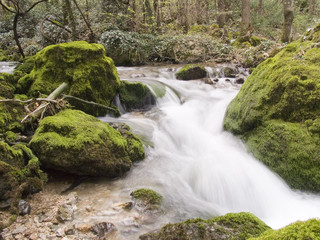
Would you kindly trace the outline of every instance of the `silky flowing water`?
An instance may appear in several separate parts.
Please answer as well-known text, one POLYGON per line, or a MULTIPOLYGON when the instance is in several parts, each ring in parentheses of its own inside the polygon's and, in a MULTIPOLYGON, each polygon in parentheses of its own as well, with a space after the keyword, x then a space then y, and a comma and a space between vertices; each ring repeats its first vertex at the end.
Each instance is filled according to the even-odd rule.
POLYGON ((247 152, 243 143, 231 134, 223 130, 223 120, 226 108, 238 92, 241 86, 234 83, 234 78, 227 82, 219 68, 206 68, 210 73, 210 79, 219 78, 219 82, 211 85, 200 81, 180 81, 175 79, 176 66, 168 67, 135 67, 129 68, 119 67, 118 71, 121 80, 140 81, 148 85, 158 97, 156 106, 146 112, 125 113, 119 118, 114 118, 107 116, 99 119, 106 122, 123 122, 129 125, 134 133, 141 137, 145 145, 146 153, 146 159, 134 165, 130 172, 120 179, 112 180, 91 180, 83 183, 74 189, 81 199, 75 217, 75 222, 82 223, 95 223, 103 221, 115 223, 117 230, 109 239, 137 239, 139 235, 156 229, 169 222, 173 223, 196 217, 208 218, 232 212, 251 212, 264 221, 273 228, 279 228, 298 220, 303 220, 320 216, 320 196, 293 191, 285 184, 283 180, 247 152), (124 210, 121 204, 131 201, 129 193, 139 188, 149 188, 155 190, 163 196, 163 212, 157 216, 136 210, 124 210))

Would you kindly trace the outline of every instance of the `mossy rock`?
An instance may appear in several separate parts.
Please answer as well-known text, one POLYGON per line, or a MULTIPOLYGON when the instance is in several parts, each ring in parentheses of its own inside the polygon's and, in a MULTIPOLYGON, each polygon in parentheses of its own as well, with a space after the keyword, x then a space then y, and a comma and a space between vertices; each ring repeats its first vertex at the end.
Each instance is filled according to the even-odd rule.
POLYGON ((211 239, 220 240, 224 239, 241 240, 247 239, 251 237, 255 237, 260 235, 271 228, 251 213, 242 213, 230 213, 220 217, 216 217, 211 219, 205 220, 199 218, 195 219, 188 220, 184 222, 172 224, 168 224, 161 228, 161 230, 157 232, 148 233, 139 237, 142 240, 191 240, 195 239, 200 240, 211 239))
POLYGON ((21 122, 21 121, 26 114, 25 110, 24 109, 24 104, 17 102, 0 102, 0 134, 8 131, 19 132, 23 131, 25 127, 21 122))
POLYGON ((190 64, 183 66, 176 74, 176 78, 180 80, 191 80, 203 78, 207 76, 207 72, 204 67, 201 66, 197 64, 190 64))
POLYGON ((22 63, 14 69, 16 70, 14 71, 19 71, 23 73, 28 74, 33 70, 35 63, 35 56, 30 56, 32 57, 26 57, 22 63))
POLYGON ((250 238, 250 240, 289 240, 287 239, 294 240, 309 239, 316 240, 320 240, 320 220, 312 219, 311 219, 307 221, 300 221, 296 222, 278 230, 271 230, 267 231, 260 236, 256 238, 250 238))
POLYGON ((5 200, 9 198, 18 199, 29 194, 37 192, 41 190, 43 186, 47 179, 45 174, 40 170, 40 164, 38 159, 32 152, 29 148, 22 144, 18 144, 11 147, 6 143, 0 140, 0 200, 5 200))
POLYGON ((31 72, 19 80, 17 87, 17 93, 23 93, 34 97, 38 97, 39 93, 48 95, 54 90, 63 82, 69 83, 69 90, 64 93, 86 100, 109 106, 115 95, 120 83, 117 71, 111 58, 106 57, 104 47, 99 44, 92 44, 82 41, 77 41, 49 46, 38 52, 34 57, 34 65, 31 72))
POLYGON ((136 206, 144 211, 146 211, 157 212, 161 210, 162 196, 156 192, 150 189, 146 189, 142 188, 143 189, 138 189, 134 191, 130 194, 132 197, 134 201, 136 206))
POLYGON ((12 76, 11 74, 1 73, 0 74, 0 97, 7 98, 13 98, 15 90, 15 86, 13 84, 12 76))
POLYGON ((252 73, 244 83, 239 93, 227 108, 224 124, 225 129, 232 132, 247 141, 249 148, 257 158, 279 174, 293 188, 312 191, 320 191, 320 174, 319 143, 319 133, 316 129, 320 118, 320 69, 319 65, 320 57, 320 49, 316 43, 309 39, 313 39, 310 35, 309 38, 304 37, 288 45, 276 55, 260 64, 252 73))
POLYGON ((54 116, 44 118, 40 123, 30 143, 31 148, 39 158, 44 167, 78 175, 116 177, 121 176, 131 168, 133 161, 142 160, 145 155, 142 144, 138 138, 126 138, 122 136, 120 132, 111 127, 110 125, 80 111, 68 109, 60 112, 54 116))
POLYGON ((156 101, 155 98, 147 86, 139 82, 135 82, 121 81, 121 84, 119 90, 119 96, 121 103, 124 107, 126 111, 139 110, 146 110, 150 108, 151 106, 155 105, 156 101))

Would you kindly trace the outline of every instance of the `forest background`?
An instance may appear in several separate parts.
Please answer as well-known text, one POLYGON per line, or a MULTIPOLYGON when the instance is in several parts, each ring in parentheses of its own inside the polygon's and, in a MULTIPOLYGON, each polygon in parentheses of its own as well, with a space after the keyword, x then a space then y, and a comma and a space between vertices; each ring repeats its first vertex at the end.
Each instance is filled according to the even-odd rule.
POLYGON ((286 43, 298 38, 309 28, 313 27, 319 20, 319 0, 313 0, 206 0, 82 0, 42 0, 38 1, 26 0, 0 0, 0 19, 0 60, 18 60, 26 56, 33 55, 44 47, 53 44, 64 42, 79 40, 102 43, 117 65, 137 65, 152 62, 198 62, 213 59, 222 62, 236 59, 249 67, 253 67, 269 56, 275 47, 281 47, 280 43, 286 43), (195 49, 191 54, 187 49, 195 49))

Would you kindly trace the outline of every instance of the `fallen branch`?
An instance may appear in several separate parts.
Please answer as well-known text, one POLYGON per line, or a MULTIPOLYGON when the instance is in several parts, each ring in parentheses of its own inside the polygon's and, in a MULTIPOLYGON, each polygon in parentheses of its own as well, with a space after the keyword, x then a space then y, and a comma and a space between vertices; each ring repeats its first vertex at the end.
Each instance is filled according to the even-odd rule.
POLYGON ((102 104, 96 103, 91 101, 87 101, 80 98, 68 95, 63 94, 61 95, 65 98, 63 99, 72 99, 82 103, 91 105, 99 107, 112 111, 116 113, 118 113, 118 111, 116 109, 106 106, 102 104))
POLYGON ((35 109, 35 110, 28 114, 22 119, 21 123, 25 122, 29 117, 32 120, 36 119, 41 116, 43 117, 44 111, 46 110, 50 103, 51 102, 57 103, 58 102, 53 99, 56 99, 68 86, 68 84, 66 83, 62 83, 59 87, 54 90, 48 97, 43 99, 43 101, 40 105, 40 106, 35 109))

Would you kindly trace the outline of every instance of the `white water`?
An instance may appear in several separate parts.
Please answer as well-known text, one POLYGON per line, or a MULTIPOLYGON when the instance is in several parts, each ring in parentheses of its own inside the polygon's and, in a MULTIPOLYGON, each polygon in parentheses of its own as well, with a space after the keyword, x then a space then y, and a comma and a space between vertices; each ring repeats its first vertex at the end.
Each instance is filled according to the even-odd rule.
POLYGON ((117 182, 118 188, 135 189, 141 187, 154 189, 163 195, 168 216, 167 220, 172 222, 197 217, 210 217, 231 212, 240 212, 244 211, 253 213, 273 228, 279 228, 298 220, 303 220, 320 216, 320 197, 315 195, 293 192, 281 179, 248 153, 242 142, 223 130, 223 120, 226 107, 239 91, 239 87, 231 83, 225 83, 222 78, 216 87, 196 81, 180 81, 174 80, 174 73, 165 68, 161 69, 153 68, 118 68, 120 79, 133 80, 130 76, 137 76, 137 72, 146 75, 138 79, 146 83, 157 81, 165 84, 167 92, 163 98, 159 99, 155 108, 145 114, 126 114, 117 120, 106 117, 101 120, 126 122, 135 132, 148 142, 152 142, 153 147, 147 147, 147 159, 137 164, 127 177, 117 182), (180 98, 171 89, 180 94, 180 98))
POLYGON ((17 62, 0 62, 0 73, 8 73, 12 74, 17 64, 17 62))

